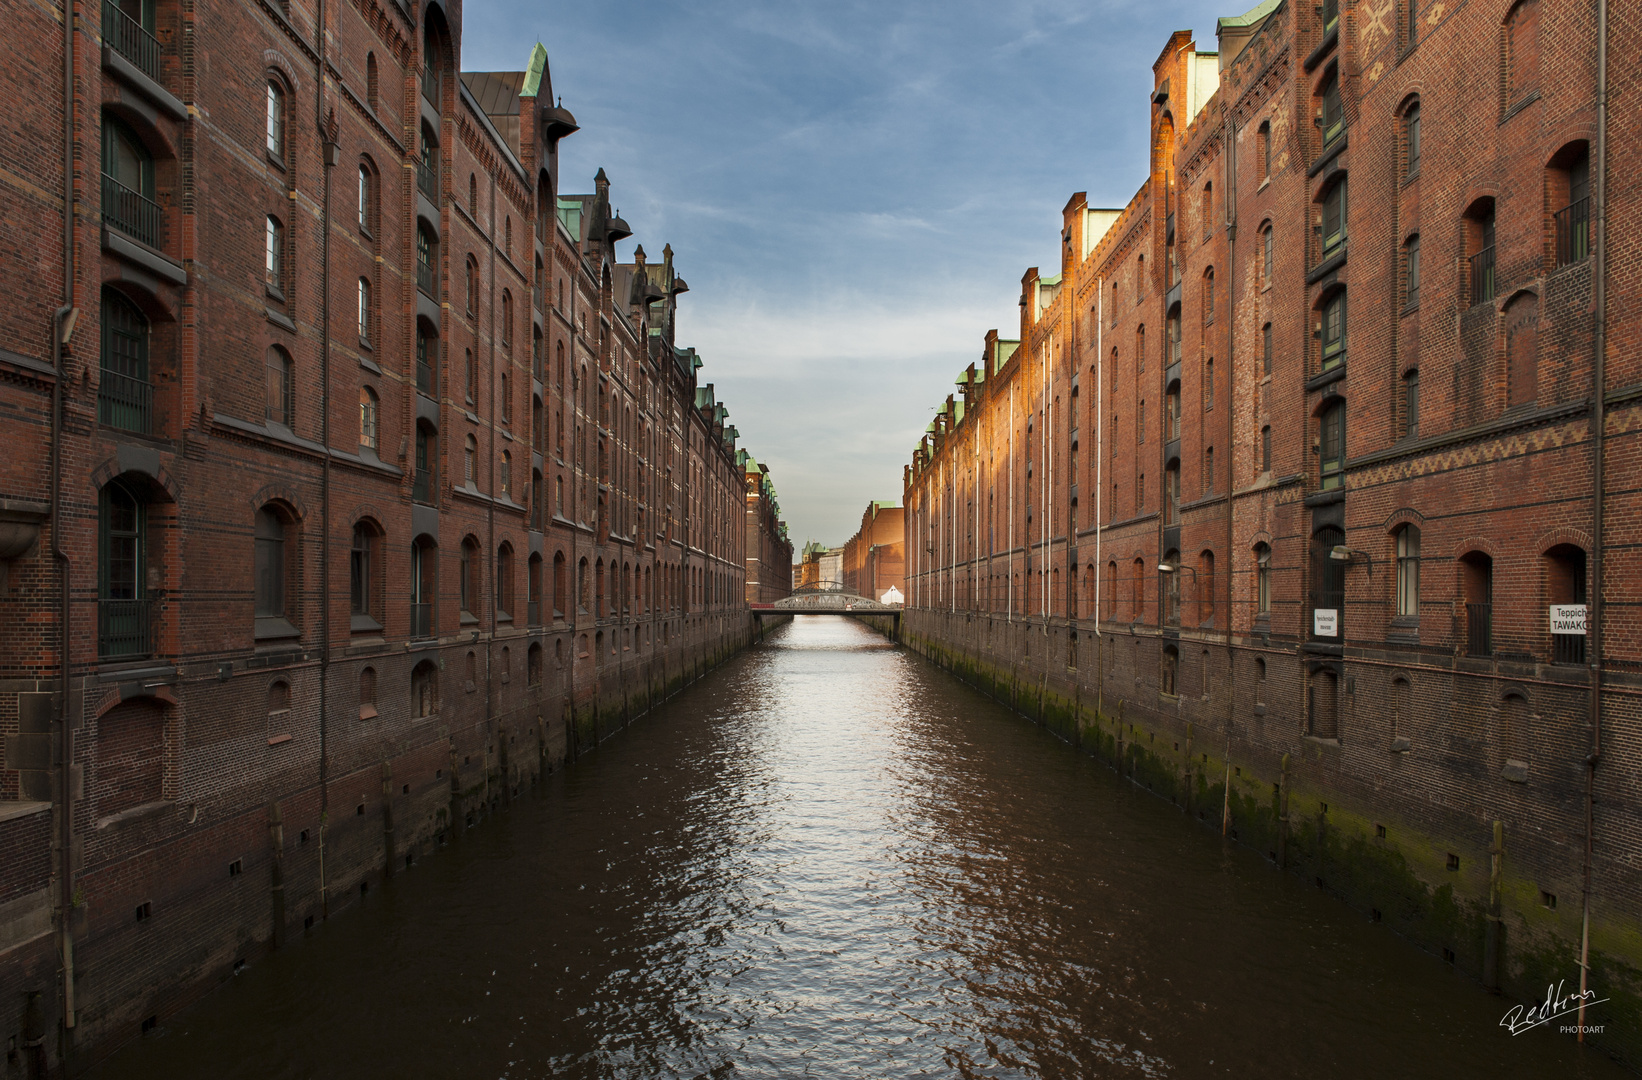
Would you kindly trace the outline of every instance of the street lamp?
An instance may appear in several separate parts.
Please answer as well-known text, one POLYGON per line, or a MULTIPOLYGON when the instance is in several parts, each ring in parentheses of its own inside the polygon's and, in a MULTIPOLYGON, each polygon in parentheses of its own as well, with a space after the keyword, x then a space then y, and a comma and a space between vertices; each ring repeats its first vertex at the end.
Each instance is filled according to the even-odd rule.
POLYGON ((1358 556, 1362 557, 1367 564, 1369 576, 1372 577, 1373 562, 1372 557, 1366 552, 1342 544, 1331 547, 1328 557, 1332 560, 1351 563, 1358 556))

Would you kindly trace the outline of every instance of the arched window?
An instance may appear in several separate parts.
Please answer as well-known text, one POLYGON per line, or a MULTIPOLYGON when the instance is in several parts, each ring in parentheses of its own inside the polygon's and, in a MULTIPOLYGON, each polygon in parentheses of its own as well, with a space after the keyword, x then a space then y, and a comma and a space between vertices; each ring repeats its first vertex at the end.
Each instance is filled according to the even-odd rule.
POLYGON ((1177 305, 1171 308, 1166 324, 1165 359, 1165 365, 1172 365, 1180 362, 1182 357, 1181 308, 1177 305))
POLYGON ((361 276, 357 283, 357 306, 358 336, 362 346, 370 347, 372 336, 371 332, 373 319, 372 294, 371 285, 367 278, 361 276))
POLYGON ((1545 552, 1547 600, 1552 609, 1552 662, 1559 664, 1584 664, 1586 657, 1586 634, 1585 606, 1587 602, 1587 558, 1585 550, 1572 544, 1560 544, 1545 552))
POLYGON ((287 615, 288 563, 287 526, 280 513, 271 507, 266 506, 256 511, 254 526, 254 613, 257 620, 258 637, 269 636, 277 631, 288 630, 294 632, 294 628, 269 625, 268 620, 284 621, 287 615))
POLYGON ((1346 456, 1345 417, 1345 408, 1343 400, 1336 398, 1325 407, 1319 419, 1320 488, 1331 489, 1342 486, 1346 456))
POLYGON ((1205 448, 1203 455, 1202 490, 1205 495, 1212 494, 1215 488, 1214 448, 1210 446, 1205 448))
POLYGON ((431 506, 437 489, 435 470, 437 458, 436 433, 424 422, 419 422, 416 427, 415 438, 415 471, 413 479, 413 501, 431 506))
POLYGON ((1272 553, 1268 544, 1263 542, 1255 544, 1254 553, 1256 570, 1255 601, 1256 617, 1269 616, 1271 611, 1271 589, 1272 553))
POLYGON ((378 64, 373 51, 368 53, 366 62, 367 74, 367 105, 374 114, 379 108, 379 81, 378 64))
POLYGON ((161 212, 156 200, 154 161, 152 155, 134 131, 112 115, 104 115, 101 140, 103 184, 103 221, 115 229, 154 247, 161 245, 161 212))
POLYGON ((1262 255, 1262 279, 1264 283, 1269 284, 1273 281, 1274 271, 1274 241, 1273 226, 1269 222, 1262 227, 1261 233, 1262 255))
POLYGON ((360 418, 360 428, 359 437, 360 445, 375 451, 378 447, 378 400, 374 391, 369 386, 362 386, 359 394, 360 418))
POLYGON ((1199 554, 1195 588, 1197 599, 1199 626, 1213 626, 1216 615, 1215 560, 1213 551, 1205 550, 1199 554))
POLYGON ((563 552, 556 552, 553 559, 552 608, 555 618, 563 618, 566 611, 565 601, 569 588, 567 562, 563 552))
POLYGON ((1469 300, 1471 305, 1492 301, 1495 296, 1495 203, 1493 198, 1478 199, 1467 211, 1465 225, 1466 252, 1469 257, 1469 300))
POLYGON ((496 616, 499 621, 511 621, 512 615, 514 586, 513 575, 513 551, 511 545, 504 543, 498 550, 495 571, 496 603, 496 616))
POLYGON ((1402 406, 1403 432, 1404 438, 1417 438, 1419 434, 1419 373, 1417 369, 1410 369, 1403 377, 1401 386, 1402 394, 1402 406))
POLYGON ((501 298, 501 324, 500 331, 501 343, 504 350, 511 353, 512 341, 513 301, 510 290, 504 289, 501 298))
POLYGON ((543 670, 543 651, 540 643, 531 643, 527 653, 527 684, 532 687, 538 687, 542 684, 543 670))
POLYGON ((468 316, 473 316, 478 309, 479 277, 478 265, 474 257, 470 254, 466 259, 464 265, 465 300, 465 309, 468 316))
POLYGON ((1262 706, 1265 702, 1267 667, 1265 659, 1257 656, 1254 661, 1255 674, 1254 685, 1254 703, 1262 706))
POLYGON ((437 594, 437 550, 430 538, 422 535, 413 543, 411 551, 410 595, 411 637, 415 640, 427 639, 433 636, 435 622, 435 605, 437 594))
POLYGON ((1262 184, 1269 180, 1272 173, 1272 133, 1269 121, 1263 121, 1258 128, 1258 152, 1259 170, 1258 179, 1262 184))
POLYGON ((1207 412, 1213 410, 1214 406, 1215 382, 1214 377, 1214 359, 1210 356, 1205 362, 1202 374, 1201 402, 1203 411, 1207 412))
POLYGON ((98 401, 99 423, 145 435, 151 431, 153 391, 149 363, 149 322, 140 310, 118 291, 105 287, 102 291, 101 319, 102 331, 98 401))
POLYGON ((1262 328, 1262 375, 1272 375, 1274 356, 1274 339, 1272 323, 1266 322, 1262 328))
POLYGON ((268 215, 266 219, 265 240, 265 267, 266 287, 282 300, 286 284, 284 269, 284 228, 282 222, 273 215, 268 215))
POLYGON ((277 679, 269 687, 267 698, 267 710, 270 715, 287 713, 291 707, 291 691, 289 682, 283 679, 277 679))
POLYGON ((1421 157, 1421 116, 1420 103, 1416 100, 1405 109, 1402 120, 1402 127, 1404 158, 1404 178, 1409 179, 1418 175, 1421 157))
POLYGON ((510 425, 512 417, 512 409, 513 387, 511 372, 503 369, 499 380, 500 384, 499 401, 502 422, 510 425))
POLYGON ((379 539, 378 534, 370 524, 364 521, 355 524, 350 555, 350 600, 354 631, 380 629, 380 608, 377 593, 380 584, 377 551, 379 539))
POLYGON ((438 111, 442 105, 443 74, 444 58, 439 43, 435 38, 433 28, 429 27, 424 35, 423 66, 421 85, 422 96, 438 111))
POLYGON ((512 493, 511 468, 511 455, 509 451, 503 450, 499 466, 499 485, 501 497, 511 499, 512 493))
POLYGON ((476 487, 476 473, 477 441, 474 435, 470 434, 464 438, 464 484, 470 488, 476 487))
POLYGON ((98 652, 102 658, 141 658, 151 653, 151 608, 145 594, 147 570, 145 501, 131 488, 117 478, 103 487, 99 499, 98 652))
POLYGON ((590 564, 585 556, 579 560, 578 571, 578 587, 576 601, 578 611, 583 614, 587 614, 587 605, 592 593, 591 571, 590 564))
POLYGON ((1259 449, 1260 457, 1260 471, 1269 473, 1272 468, 1272 430, 1270 425, 1263 425, 1260 434, 1261 441, 1259 449))
POLYGON ((434 715, 438 710, 437 665, 431 660, 423 660, 416 665, 411 675, 411 700, 413 716, 418 719, 428 718, 434 715))
POLYGON ((1519 0, 1506 18, 1504 29, 1505 106, 1514 106, 1540 87, 1539 44, 1538 40, 1539 10, 1538 0, 1519 0))
POLYGON ((1165 468, 1165 489, 1164 494, 1166 523, 1170 525, 1180 524, 1181 479, 1179 459, 1170 459, 1165 468))
POLYGON ((1215 277, 1213 267, 1206 269, 1203 277, 1202 298, 1204 323, 1213 323, 1215 316, 1215 277))
POLYGON ((359 229, 368 234, 372 233, 375 214, 375 204, 373 179, 369 167, 361 163, 358 172, 357 210, 359 229))
POLYGON ((1559 267, 1582 261, 1589 256, 1591 248, 1590 181, 1589 144, 1583 140, 1563 148, 1553 161, 1548 178, 1555 231, 1555 265, 1559 267))
POLYGON ((292 359, 280 346, 270 346, 265 355, 265 421, 293 429, 293 378, 292 359))
POLYGON ((469 214, 476 221, 478 220, 479 206, 479 195, 476 174, 470 172, 469 185, 469 214))
POLYGON ((1410 523, 1397 530, 1395 541, 1396 560, 1395 575, 1396 603, 1395 614, 1398 619, 1417 622, 1419 614, 1420 562, 1420 531, 1410 523))
POLYGON ((266 85, 266 149, 270 158, 283 163, 286 149, 285 116, 285 94, 282 86, 271 78, 266 85))
POLYGON ((1182 432, 1182 417, 1181 390, 1179 381, 1171 381, 1166 391, 1164 423, 1165 428, 1163 436, 1165 441, 1179 440, 1182 432))
POLYGON ((1162 648, 1159 677, 1159 689, 1162 694, 1174 696, 1178 694, 1179 649, 1175 646, 1169 643, 1162 648))
POLYGON ((480 578, 481 565, 477 543, 469 536, 463 540, 459 552, 459 607, 463 615, 471 617, 475 613, 481 593, 480 578))

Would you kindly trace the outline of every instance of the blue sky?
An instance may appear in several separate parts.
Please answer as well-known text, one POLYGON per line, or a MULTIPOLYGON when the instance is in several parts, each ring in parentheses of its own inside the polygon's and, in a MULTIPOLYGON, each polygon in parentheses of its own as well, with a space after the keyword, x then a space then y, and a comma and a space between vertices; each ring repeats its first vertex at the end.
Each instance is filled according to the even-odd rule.
POLYGON ((793 539, 840 544, 855 531, 868 499, 901 500, 902 466, 960 370, 978 358, 987 329, 1017 330, 1019 278, 1028 266, 1058 267, 1059 212, 1074 191, 1088 191, 1091 205, 1124 205, 1143 179, 1151 67, 1173 29, 1195 29, 1200 49, 1214 50, 1214 19, 1242 11, 1235 4, 940 0, 884 3, 770 0, 632 0, 532 3, 467 3, 463 65, 468 70, 519 70, 537 38, 548 48, 553 85, 583 129, 563 143, 561 186, 566 192, 589 190, 598 167, 612 178, 612 200, 636 233, 619 251, 625 262, 637 242, 654 258, 668 242, 691 291, 681 299, 680 344, 696 345, 747 450, 769 465, 793 539))

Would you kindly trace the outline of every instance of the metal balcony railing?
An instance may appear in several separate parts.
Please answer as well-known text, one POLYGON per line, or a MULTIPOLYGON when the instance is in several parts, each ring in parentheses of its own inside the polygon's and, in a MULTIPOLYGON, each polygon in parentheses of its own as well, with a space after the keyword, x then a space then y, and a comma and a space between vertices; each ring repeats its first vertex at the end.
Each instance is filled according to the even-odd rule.
POLYGON ((141 194, 128 188, 111 176, 104 174, 102 178, 102 207, 103 219, 106 224, 152 247, 160 247, 162 211, 159 205, 141 194))
POLYGON ((1557 267, 1584 260, 1590 254, 1590 200, 1588 197, 1572 203, 1554 215, 1557 250, 1557 267))
POLYGON ((1495 247, 1489 246, 1470 257, 1470 300, 1473 305, 1493 300, 1495 296, 1495 247))
POLYGON ((431 200, 437 204, 439 200, 439 186, 436 165, 418 160, 416 164, 416 168, 418 189, 431 200))
POLYGON ((431 397, 435 391, 434 370, 431 364, 419 359, 416 365, 416 386, 418 391, 431 397))
POLYGON ((145 75, 158 82, 160 78, 160 45, 156 38, 110 0, 103 0, 103 41, 145 75))
POLYGON ((411 603, 411 638, 416 639, 425 639, 433 636, 433 611, 434 605, 430 603, 411 603))
POLYGON ((98 399, 99 405, 99 423, 124 430, 144 434, 151 433, 152 417, 153 385, 147 381, 129 376, 103 368, 100 374, 98 399))
POLYGON ((432 478, 431 471, 426 469, 418 469, 415 473, 413 479, 413 501, 420 504, 432 505, 432 478))
POLYGON ((434 300, 438 299, 437 283, 433 263, 419 259, 416 268, 416 281, 418 289, 434 300))
POLYGON ((1491 625, 1491 603, 1467 603, 1468 653, 1474 656, 1492 656, 1491 625))
POLYGON ((141 659, 152 654, 153 602, 145 599, 99 599, 98 604, 98 637, 99 657, 106 659, 141 659))

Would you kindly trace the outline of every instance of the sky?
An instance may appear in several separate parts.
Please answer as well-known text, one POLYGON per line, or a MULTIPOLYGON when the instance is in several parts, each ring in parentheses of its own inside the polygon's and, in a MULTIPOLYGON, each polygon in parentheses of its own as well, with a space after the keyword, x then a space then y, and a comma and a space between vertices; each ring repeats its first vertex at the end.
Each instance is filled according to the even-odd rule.
POLYGON ((868 500, 901 502, 903 466, 961 371, 980 358, 986 331, 1017 334, 1019 282, 1031 265, 1058 273, 1060 211, 1074 192, 1086 191, 1091 206, 1125 206, 1144 179, 1152 65, 1174 29, 1195 30, 1200 49, 1215 50, 1214 20, 1243 10, 1190 1, 1145 4, 1055 0, 590 0, 469 0, 464 9, 463 69, 520 70, 537 39, 548 49, 551 84, 582 128, 561 144, 560 190, 589 191, 601 166, 612 181, 612 202, 636 234, 617 248, 623 262, 640 243, 652 259, 669 243, 690 290, 680 298, 678 345, 696 347, 745 449, 769 468, 796 549, 809 540, 842 545, 856 530, 868 500))

